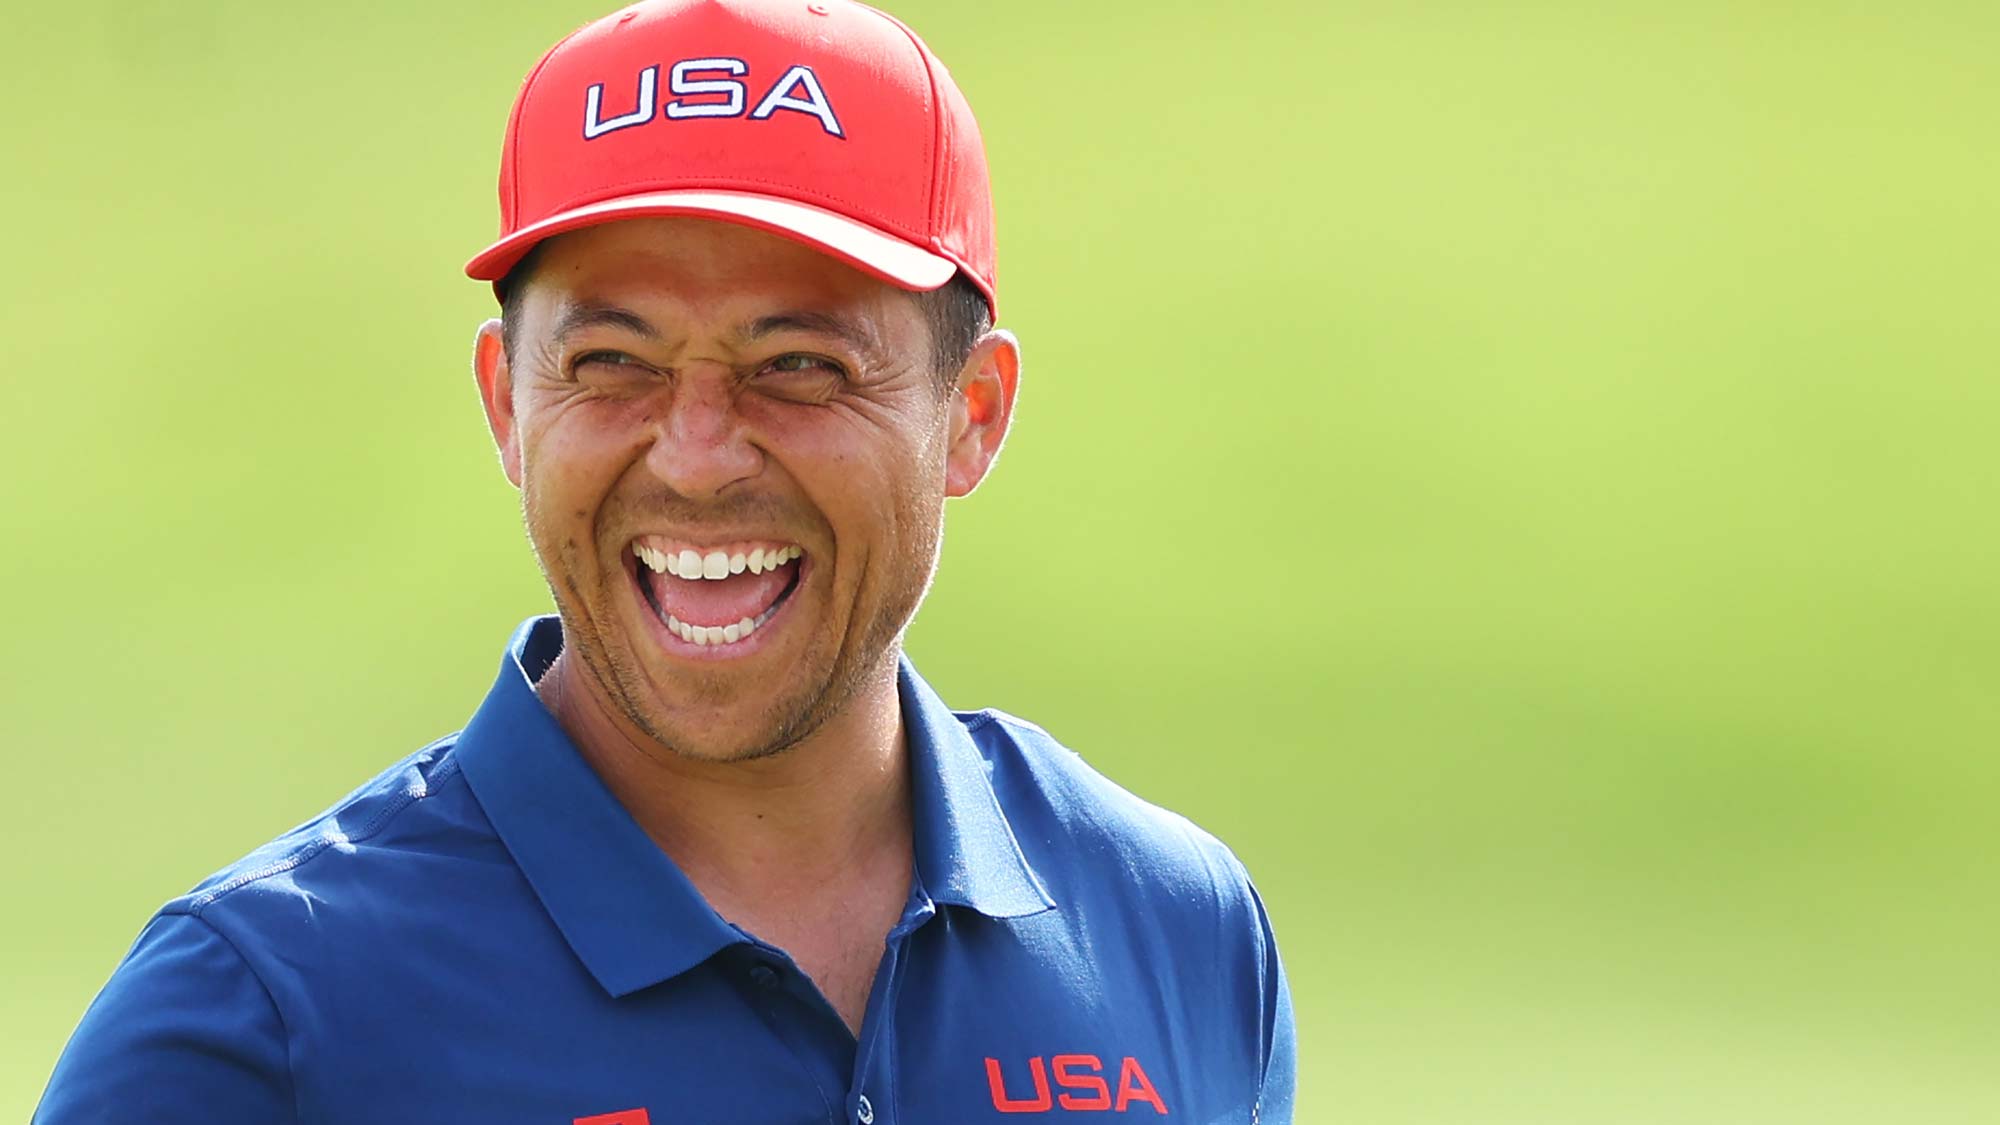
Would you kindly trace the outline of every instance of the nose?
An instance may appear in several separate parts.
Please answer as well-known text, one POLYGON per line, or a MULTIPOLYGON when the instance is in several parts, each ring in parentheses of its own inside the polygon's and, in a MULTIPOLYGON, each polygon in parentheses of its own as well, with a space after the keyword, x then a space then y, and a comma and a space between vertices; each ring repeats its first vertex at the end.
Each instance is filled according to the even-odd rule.
POLYGON ((747 428, 735 405, 735 388, 725 375, 683 373, 670 389, 664 415, 657 421, 655 437, 647 456, 647 467, 668 487, 688 499, 712 498, 735 482, 754 476, 762 464, 762 454, 749 439, 747 428))

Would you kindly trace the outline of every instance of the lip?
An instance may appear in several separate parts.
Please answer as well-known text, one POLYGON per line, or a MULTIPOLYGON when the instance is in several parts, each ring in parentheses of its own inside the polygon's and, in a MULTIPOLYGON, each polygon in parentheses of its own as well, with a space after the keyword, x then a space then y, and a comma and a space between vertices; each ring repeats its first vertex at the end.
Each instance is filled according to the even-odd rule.
POLYGON ((794 605, 798 602, 814 569, 814 556, 809 553, 803 554, 795 564, 799 569, 797 579, 767 620, 749 637, 727 645, 697 645, 674 634, 653 608, 641 584, 639 569, 643 564, 627 550, 624 568, 628 595, 636 611, 645 621, 659 648, 671 656, 691 662, 722 663, 738 661, 754 657, 776 641, 778 631, 789 622, 794 605))

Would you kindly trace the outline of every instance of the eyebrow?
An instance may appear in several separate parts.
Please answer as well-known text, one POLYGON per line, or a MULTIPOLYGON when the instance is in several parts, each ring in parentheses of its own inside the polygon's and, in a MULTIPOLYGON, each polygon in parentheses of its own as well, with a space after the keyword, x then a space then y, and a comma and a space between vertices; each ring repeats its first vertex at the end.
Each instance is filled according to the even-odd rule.
MULTIPOLYGON (((848 318, 816 310, 786 310, 752 320, 737 331, 740 340, 755 341, 782 331, 800 331, 837 338, 862 351, 873 351, 875 341, 872 333, 848 318)), ((558 317, 553 329, 553 339, 560 340, 589 327, 610 327, 623 329, 649 341, 659 341, 663 334, 648 320, 633 310, 613 304, 579 299, 568 304, 558 317)))
POLYGON ((557 320, 553 334, 554 338, 560 340, 586 328, 604 326, 622 328, 648 340, 658 340, 661 334, 651 323, 637 313, 619 306, 590 301, 577 301, 567 305, 557 320))
POLYGON ((788 330, 801 331, 835 337, 860 351, 873 351, 875 346, 874 336, 861 326, 846 318, 828 313, 809 310, 788 310, 759 318, 749 323, 741 333, 743 339, 754 341, 778 332, 788 330))

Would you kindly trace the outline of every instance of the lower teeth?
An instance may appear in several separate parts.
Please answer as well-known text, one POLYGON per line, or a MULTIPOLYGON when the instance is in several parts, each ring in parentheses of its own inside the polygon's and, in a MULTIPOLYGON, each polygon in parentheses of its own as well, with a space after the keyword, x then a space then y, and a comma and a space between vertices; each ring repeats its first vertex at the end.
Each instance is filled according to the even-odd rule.
POLYGON ((778 607, 774 604, 753 619, 747 617, 736 623, 726 626, 699 626, 681 622, 669 613, 665 618, 668 629, 686 641, 701 646, 732 644, 748 638, 755 630, 769 620, 778 607))

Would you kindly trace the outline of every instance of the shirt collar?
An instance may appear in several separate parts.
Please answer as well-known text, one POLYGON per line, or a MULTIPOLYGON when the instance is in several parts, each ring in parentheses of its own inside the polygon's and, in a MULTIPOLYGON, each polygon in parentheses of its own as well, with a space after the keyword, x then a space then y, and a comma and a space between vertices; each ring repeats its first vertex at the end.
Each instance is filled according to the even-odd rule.
POLYGON ((919 881, 934 901, 968 907, 992 918, 1013 918, 1042 913, 1055 905, 1023 853, 989 780, 988 764, 966 727, 903 657, 898 682, 911 766, 915 848, 919 881))
MULTIPOLYGON (((688 879, 618 803, 535 694, 532 682, 550 666, 563 646, 560 622, 553 616, 529 619, 515 631, 489 693, 458 739, 455 754, 477 800, 541 903, 581 961, 606 991, 618 997, 681 974, 746 936, 715 913, 688 879)), ((899 688, 911 761, 918 888, 937 902, 961 905, 996 918, 1022 917, 1054 907, 1023 855, 987 778, 986 762, 965 728, 904 659, 899 670, 899 688)))
POLYGON ((618 997, 687 971, 745 936, 717 915, 678 868, 619 804, 533 691, 533 681, 549 668, 562 646, 560 622, 552 616, 526 620, 513 634, 493 687, 458 739, 455 754, 477 800, 542 904, 576 954, 606 991, 618 997))

